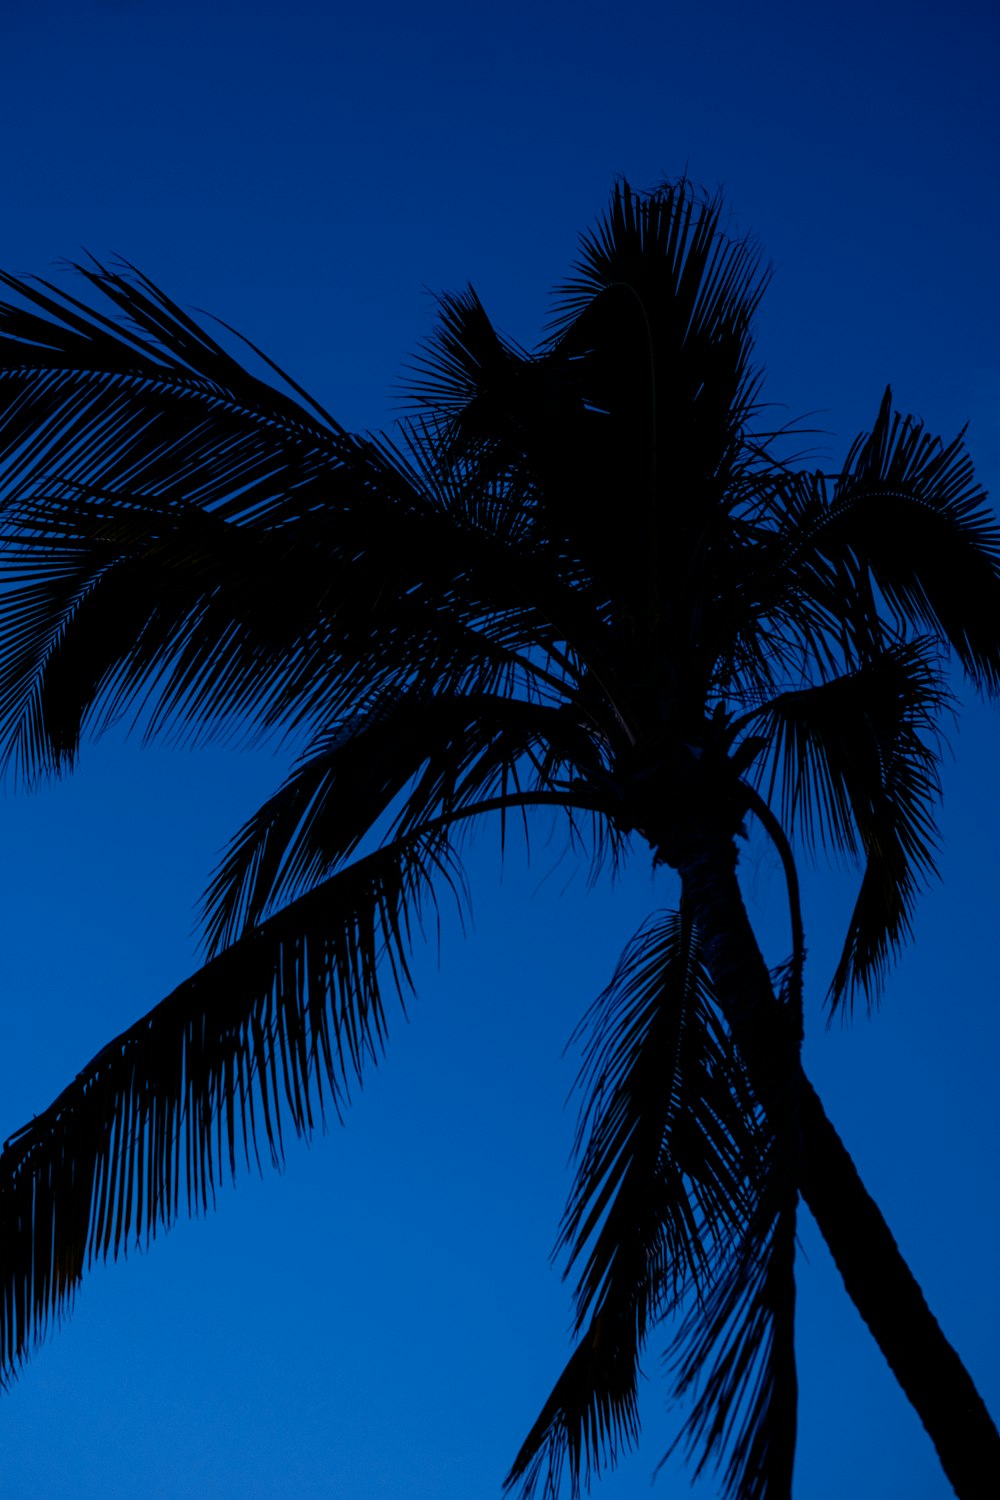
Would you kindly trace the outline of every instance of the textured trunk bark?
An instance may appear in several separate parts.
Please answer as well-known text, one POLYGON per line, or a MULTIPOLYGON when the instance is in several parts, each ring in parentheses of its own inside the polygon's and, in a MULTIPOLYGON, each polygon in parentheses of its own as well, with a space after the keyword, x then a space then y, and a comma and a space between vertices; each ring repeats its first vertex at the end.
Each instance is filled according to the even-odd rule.
POLYGON ((668 860, 680 873, 684 896, 701 931, 705 960, 763 1107, 783 1111, 791 1088, 797 1089, 800 1129, 799 1185, 834 1258, 850 1296, 928 1432, 946 1474, 961 1500, 994 1500, 1000 1492, 1000 1436, 964 1365, 941 1331, 878 1208, 866 1190, 852 1160, 797 1061, 798 1019, 776 1000, 771 980, 746 912, 736 876, 735 841, 720 835, 691 841, 686 848, 671 847, 668 860))

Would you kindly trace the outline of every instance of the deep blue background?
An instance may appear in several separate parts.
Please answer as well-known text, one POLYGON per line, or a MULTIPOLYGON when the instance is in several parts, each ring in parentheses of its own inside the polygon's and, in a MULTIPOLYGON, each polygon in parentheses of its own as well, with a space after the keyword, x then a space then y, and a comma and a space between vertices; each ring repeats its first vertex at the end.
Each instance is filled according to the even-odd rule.
MULTIPOLYGON (((788 4, 511 4, 501 13, 442 3, 373 5, 363 18, 337 4, 38 0, 0 10, 0 265, 48 275, 58 257, 121 252, 183 303, 209 309, 248 333, 350 427, 379 427, 393 421, 392 381, 430 324, 432 291, 473 282, 502 328, 529 345, 541 331, 548 287, 569 269, 578 232, 603 208, 616 173, 644 186, 679 172, 725 188, 736 226, 757 231, 777 267, 758 325, 770 396, 792 415, 819 410, 825 461, 838 459, 891 380, 899 403, 948 436, 968 419, 970 446, 987 486, 1000 468, 995 69, 999 32, 988 4, 867 3, 808 10, 788 4)), ((485 842, 473 860, 476 930, 420 960, 421 994, 343 1129, 290 1151, 286 1171, 221 1192, 217 1214, 88 1279, 74 1315, 0 1402, 0 1496, 44 1500, 134 1497, 462 1500, 491 1496, 568 1352, 569 1296, 547 1259, 566 1188, 573 1113, 563 1106, 576 1066, 561 1050, 582 1008, 607 979, 623 940, 671 889, 640 857, 617 890, 589 895, 542 830, 529 870, 516 856, 499 884, 499 845, 485 842)), ((879 1016, 826 1032, 819 1007, 844 911, 845 881, 827 873, 808 883, 810 1069, 938 1315, 997 1411, 996 849, 999 832, 995 711, 973 704, 945 769, 943 880, 921 903, 916 945, 896 972, 879 1016)), ((222 843, 280 776, 283 753, 145 751, 116 739, 87 750, 75 778, 0 804, 4 981, 0 1007, 0 1136, 43 1107, 93 1052, 193 968, 195 903, 222 843)), ((801 1500, 943 1500, 950 1490, 803 1214, 800 1270, 801 1500)), ((644 1447, 599 1489, 610 1500, 642 1495, 672 1432, 655 1344, 649 1349, 644 1447)), ((744 861, 752 908, 776 957, 785 946, 773 860, 754 848, 744 861)), ((684 1471, 671 1464, 657 1480, 659 1494, 686 1493, 684 1471)))

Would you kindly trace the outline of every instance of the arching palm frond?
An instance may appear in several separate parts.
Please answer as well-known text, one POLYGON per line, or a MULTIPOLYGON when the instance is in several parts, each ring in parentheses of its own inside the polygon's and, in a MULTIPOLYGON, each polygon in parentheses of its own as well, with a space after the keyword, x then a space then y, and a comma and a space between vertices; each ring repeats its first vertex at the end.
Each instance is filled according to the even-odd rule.
POLYGON ((206 896, 206 940, 209 951, 216 951, 275 907, 324 877, 378 829, 379 820, 392 812, 394 836, 410 837, 429 822, 467 816, 471 807, 494 798, 501 812, 513 809, 517 797, 571 790, 569 773, 600 766, 600 751, 572 709, 480 694, 430 694, 419 687, 398 695, 380 695, 354 715, 318 737, 278 791, 248 820, 229 846, 206 896))
POLYGON ((227 1169, 235 1175, 239 1159, 258 1161, 261 1144, 276 1163, 282 1156, 284 1127, 307 1135, 327 1107, 340 1113, 366 1062, 376 1061, 387 1031, 382 974, 402 1000, 409 983, 408 955, 414 933, 441 883, 462 902, 464 878, 443 834, 435 831, 389 845, 330 878, 220 954, 98 1054, 51 1106, 7 1142, 0 1157, 0 1372, 14 1372, 32 1343, 69 1304, 86 1265, 148 1240, 182 1212, 208 1208, 227 1169))
POLYGON ((878 995, 890 956, 900 949, 910 931, 913 906, 919 890, 935 872, 936 836, 934 810, 938 799, 937 748, 942 715, 952 701, 941 675, 937 643, 924 638, 892 646, 854 671, 809 688, 782 694, 751 719, 767 752, 763 765, 770 768, 771 796, 777 790, 783 822, 790 833, 801 832, 807 845, 838 849, 863 863, 864 873, 842 955, 829 990, 832 1007, 851 1002, 859 986, 871 1001, 878 995))
POLYGON ((579 1264, 576 1328, 579 1344, 517 1456, 506 1484, 555 1495, 566 1469, 572 1494, 633 1442, 638 1434, 637 1389, 640 1356, 653 1327, 687 1295, 707 1292, 733 1241, 741 1241, 754 1208, 758 1157, 763 1138, 754 1102, 714 998, 691 920, 682 913, 665 913, 650 921, 630 944, 608 989, 598 998, 580 1030, 587 1039, 579 1085, 585 1095, 577 1137, 579 1168, 556 1250, 568 1253, 567 1274, 579 1264))

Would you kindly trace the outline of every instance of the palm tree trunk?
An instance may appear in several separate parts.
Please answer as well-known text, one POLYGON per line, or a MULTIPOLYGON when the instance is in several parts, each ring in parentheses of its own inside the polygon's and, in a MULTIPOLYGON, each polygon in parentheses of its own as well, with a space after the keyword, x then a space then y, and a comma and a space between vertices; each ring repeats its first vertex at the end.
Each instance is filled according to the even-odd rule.
POLYGON ((833 1256, 849 1294, 934 1443, 943 1469, 961 1500, 993 1500, 1000 1491, 1000 1436, 964 1365, 940 1329, 879 1210, 865 1188, 851 1158, 797 1060, 799 1023, 791 1008, 780 1006, 748 917, 736 877, 736 846, 731 837, 694 838, 681 850, 673 840, 669 860, 680 875, 684 897, 701 932, 704 954, 717 994, 745 1060, 754 1088, 766 1110, 786 1105, 789 1088, 797 1088, 800 1129, 799 1188, 833 1256))

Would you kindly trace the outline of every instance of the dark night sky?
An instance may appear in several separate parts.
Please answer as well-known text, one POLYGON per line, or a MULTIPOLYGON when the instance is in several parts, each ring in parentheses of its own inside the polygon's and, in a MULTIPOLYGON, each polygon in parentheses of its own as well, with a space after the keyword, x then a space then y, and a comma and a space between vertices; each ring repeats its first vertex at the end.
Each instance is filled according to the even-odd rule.
MULTIPOLYGON (((401 364, 431 325, 430 291, 473 283, 504 330, 531 345, 546 317, 546 299, 620 172, 642 187, 681 173, 725 190, 735 224, 760 235, 777 273, 758 322, 769 397, 792 415, 814 412, 823 462, 836 463, 891 381, 897 402, 949 438, 965 421, 981 477, 995 492, 1000 468, 996 57, 1000 31, 988 4, 674 5, 511 4, 500 14, 459 4, 375 4, 362 17, 308 0, 280 4, 40 0, 1 9, 0 266, 49 276, 61 256, 123 254, 185 304, 208 309, 247 333, 351 428, 390 425, 401 364)), ((617 889, 590 894, 541 827, 530 868, 514 855, 500 884, 498 842, 473 854, 475 932, 445 931, 441 966, 432 947, 419 962, 420 994, 342 1129, 289 1150, 286 1171, 222 1190, 216 1214, 87 1279, 74 1314, 0 1402, 0 1496, 36 1500, 201 1497, 211 1500, 470 1500, 499 1495, 499 1482, 568 1352, 569 1296, 548 1258, 565 1192, 574 1113, 564 1103, 576 1068, 563 1043, 647 910, 672 900, 641 854, 617 889)), ((944 767, 942 882, 920 904, 915 945, 893 976, 880 1014, 826 1031, 820 1006, 844 914, 845 878, 824 870, 808 881, 810 1071, 943 1324, 997 1412, 997 1210, 996 711, 972 703, 944 767)), ((118 736, 86 750, 73 779, 2 801, 5 1002, 0 1006, 0 1136, 43 1108, 93 1052, 194 967, 194 907, 222 843, 276 782, 289 752, 148 750, 118 736)), ((799 1500, 945 1500, 950 1488, 802 1215, 799 1500)), ((673 1430, 655 1342, 648 1350, 644 1445, 595 1491, 608 1500, 641 1496, 673 1430)), ((771 953, 784 944, 773 861, 754 846, 744 860, 751 908, 771 953)), ((687 1493, 682 1468, 669 1464, 653 1493, 687 1493)))

